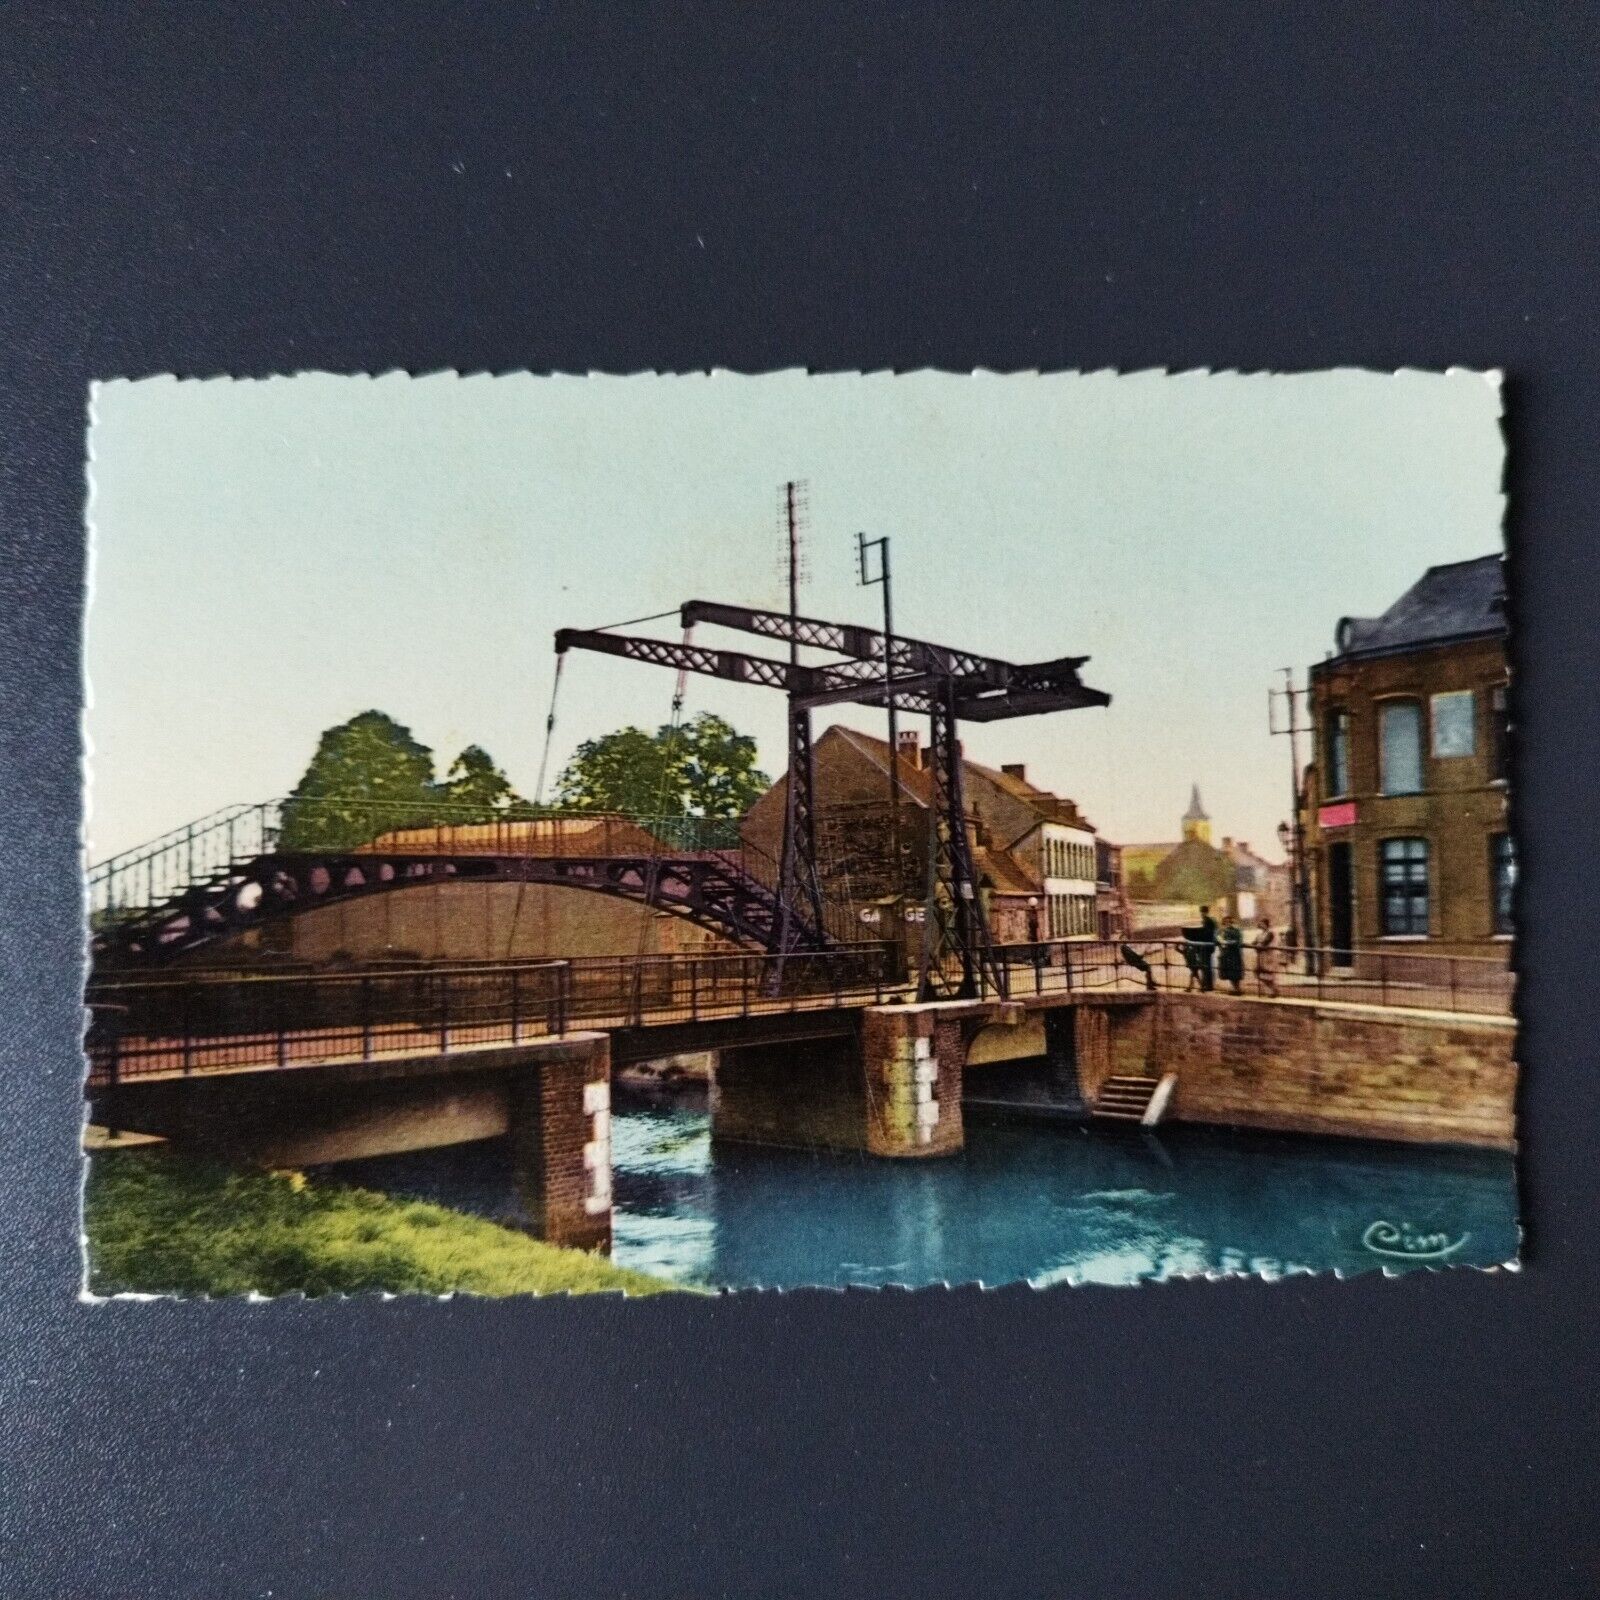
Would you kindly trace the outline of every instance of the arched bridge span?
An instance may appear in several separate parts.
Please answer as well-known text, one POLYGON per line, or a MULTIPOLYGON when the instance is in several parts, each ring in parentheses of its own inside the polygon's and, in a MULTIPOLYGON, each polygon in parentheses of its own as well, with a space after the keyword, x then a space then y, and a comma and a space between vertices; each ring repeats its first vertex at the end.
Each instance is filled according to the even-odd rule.
POLYGON ((680 914, 708 931, 750 948, 775 950, 781 937, 788 950, 823 950, 834 944, 825 929, 791 915, 784 933, 777 894, 743 868, 733 852, 699 852, 677 855, 573 855, 385 850, 368 847, 358 850, 265 853, 232 865, 206 882, 189 886, 165 903, 97 932, 92 943, 96 957, 113 963, 158 961, 204 948, 253 928, 322 906, 432 884, 501 882, 578 889, 680 914))

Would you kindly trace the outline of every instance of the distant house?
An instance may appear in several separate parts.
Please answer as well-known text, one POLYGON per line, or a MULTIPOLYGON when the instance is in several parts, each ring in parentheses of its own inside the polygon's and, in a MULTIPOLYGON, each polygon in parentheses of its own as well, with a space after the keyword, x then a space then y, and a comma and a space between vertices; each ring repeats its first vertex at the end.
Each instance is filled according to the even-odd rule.
POLYGON ((1242 922, 1266 918, 1278 929, 1288 929, 1291 921, 1291 879, 1287 864, 1270 862, 1253 851, 1245 841, 1234 840, 1224 836, 1221 849, 1234 865, 1234 913, 1242 922))
MULTIPOLYGON (((1120 888, 1121 866, 1118 848, 1101 839, 1073 801, 1032 784, 1022 764, 993 768, 965 759, 963 773, 970 846, 993 937, 1000 943, 1121 936, 1127 926, 1120 888)), ((890 758, 887 741, 835 724, 818 737, 814 749, 819 868, 828 896, 851 906, 861 924, 863 937, 890 937, 889 917, 909 950, 920 944, 929 809, 933 792, 924 750, 913 732, 901 736, 900 868, 894 872, 888 792, 890 758)), ((775 859, 781 848, 787 776, 757 801, 745 818, 744 837, 761 854, 775 859)))
POLYGON ((1208 906, 1217 917, 1226 914, 1248 922, 1267 915, 1278 927, 1287 924, 1289 904, 1288 868, 1259 856, 1244 842, 1225 837, 1220 846, 1212 843, 1211 820, 1194 783, 1188 807, 1180 820, 1180 840, 1124 845, 1122 850, 1125 887, 1135 928, 1148 932, 1171 931, 1194 920, 1201 906, 1208 906))
POLYGON ((1516 856, 1508 821, 1508 635, 1502 558, 1491 555, 1430 568, 1378 618, 1344 618, 1337 626, 1335 652, 1311 668, 1309 679, 1315 755, 1306 775, 1303 824, 1317 938, 1341 965, 1350 962, 1353 948, 1379 944, 1417 945, 1447 954, 1503 954, 1510 934, 1516 856))

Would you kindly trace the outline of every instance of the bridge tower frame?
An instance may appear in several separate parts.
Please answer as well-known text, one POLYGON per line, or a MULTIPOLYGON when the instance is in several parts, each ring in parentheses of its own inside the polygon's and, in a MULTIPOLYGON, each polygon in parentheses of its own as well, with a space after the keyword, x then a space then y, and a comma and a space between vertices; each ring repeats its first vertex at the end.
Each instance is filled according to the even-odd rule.
POLYGON ((560 629, 555 640, 557 654, 579 648, 784 691, 788 697, 788 771, 774 950, 780 956, 796 946, 797 933, 809 913, 811 930, 822 933, 822 897, 817 867, 815 773, 811 729, 811 710, 830 704, 853 703, 924 714, 930 718, 930 773, 932 784, 919 999, 975 997, 986 980, 1004 994, 1006 977, 996 958, 976 875, 965 807, 959 720, 993 721, 1111 703, 1110 695, 1082 684, 1078 671, 1087 656, 1023 665, 850 624, 697 600, 682 605, 683 645, 603 630, 560 629), (790 643, 789 661, 689 643, 689 632, 701 622, 790 643), (813 666, 798 660, 802 644, 846 659, 813 666))

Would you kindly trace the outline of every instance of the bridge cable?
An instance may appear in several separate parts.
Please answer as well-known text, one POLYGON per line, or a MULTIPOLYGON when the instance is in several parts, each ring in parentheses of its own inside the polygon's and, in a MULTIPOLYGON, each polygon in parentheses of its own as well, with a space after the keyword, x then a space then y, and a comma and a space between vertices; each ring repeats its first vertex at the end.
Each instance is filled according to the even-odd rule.
MULTIPOLYGON (((687 689, 688 668, 684 665, 677 674, 671 704, 670 717, 658 781, 655 814, 647 831, 651 842, 643 889, 644 901, 641 911, 635 969, 635 1007, 637 1011, 650 924, 650 909, 659 879, 661 844, 659 825, 667 798, 667 786, 673 770, 687 689)), ((682 643, 686 648, 692 643, 694 628, 691 624, 684 628, 682 643)))
POLYGON ((557 703, 562 681, 562 673, 566 657, 564 653, 556 655, 556 665, 545 728, 545 734, 534 804, 539 807, 543 806, 549 757, 556 720, 557 703))
MULTIPOLYGON (((535 815, 529 819, 530 835, 536 835, 540 814, 543 810, 547 773, 563 671, 566 655, 557 653, 555 669, 545 727, 545 734, 539 769, 533 808, 535 815)), ((528 882, 526 875, 520 879, 506 940, 505 955, 508 960, 513 958, 528 882)), ((535 840, 530 836, 530 846, 535 840)))
POLYGON ((608 632, 618 628, 635 626, 679 615, 679 611, 676 609, 643 617, 640 617, 605 625, 591 631, 598 632, 608 632))

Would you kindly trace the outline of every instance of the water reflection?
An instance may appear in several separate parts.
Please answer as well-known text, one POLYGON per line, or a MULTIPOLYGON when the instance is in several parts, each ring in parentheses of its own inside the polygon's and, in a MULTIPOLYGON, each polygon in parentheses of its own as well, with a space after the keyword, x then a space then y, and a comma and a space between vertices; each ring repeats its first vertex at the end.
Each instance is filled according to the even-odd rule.
MULTIPOLYGON (((712 1143, 703 1095, 620 1091, 614 1104, 614 1258, 622 1265, 679 1281, 727 1287, 1029 1282, 1122 1284, 1205 1274, 1400 1271, 1442 1264, 1494 1265, 1516 1258, 1518 1241, 1512 1161, 1505 1155, 1175 1127, 1152 1136, 1066 1126, 969 1126, 965 1153, 947 1161, 897 1162, 819 1152, 712 1143)), ((502 1220, 522 1221, 506 1151, 494 1142, 339 1167, 339 1179, 426 1198, 502 1220)))

